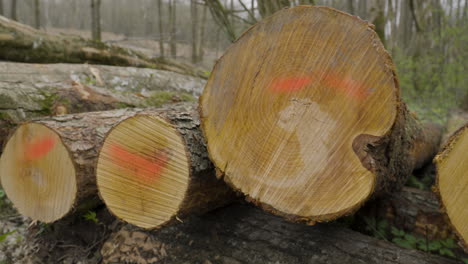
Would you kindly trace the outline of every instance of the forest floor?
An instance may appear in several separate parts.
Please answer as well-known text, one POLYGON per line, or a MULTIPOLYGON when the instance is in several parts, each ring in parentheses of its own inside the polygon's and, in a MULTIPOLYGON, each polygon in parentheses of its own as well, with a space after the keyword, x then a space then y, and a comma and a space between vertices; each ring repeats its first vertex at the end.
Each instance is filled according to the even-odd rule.
MULTIPOLYGON (((70 263, 95 264, 103 262, 103 246, 107 240, 111 240, 125 224, 110 214, 104 205, 90 211, 69 216, 52 224, 33 222, 17 213, 2 191, 0 191, 0 235, 0 256, 0 264, 59 263, 70 263)), ((340 225, 383 240, 392 241, 390 237, 383 237, 373 230, 371 224, 359 220, 355 217, 338 220, 326 225, 340 225)), ((433 179, 432 170, 427 170, 411 178, 410 185, 426 189, 430 189, 433 179)), ((432 252, 443 256, 452 258, 460 263, 468 263, 468 255, 454 244, 451 248, 444 248, 450 252, 432 252)), ((164 243, 158 242, 159 257, 165 258, 164 243)), ((206 217, 210 218, 217 217, 215 213, 208 213, 206 217)), ((397 245, 408 248, 408 245, 400 241, 397 245)), ((374 223, 383 223, 383 219, 374 219, 374 223)), ((297 228, 314 228, 297 224, 297 228)), ((232 209, 228 207, 222 210, 228 212, 232 209)), ((135 260, 128 263, 139 263, 135 260)), ((287 224, 286 220, 279 220, 287 224)), ((176 263, 170 261, 166 263, 176 263)))

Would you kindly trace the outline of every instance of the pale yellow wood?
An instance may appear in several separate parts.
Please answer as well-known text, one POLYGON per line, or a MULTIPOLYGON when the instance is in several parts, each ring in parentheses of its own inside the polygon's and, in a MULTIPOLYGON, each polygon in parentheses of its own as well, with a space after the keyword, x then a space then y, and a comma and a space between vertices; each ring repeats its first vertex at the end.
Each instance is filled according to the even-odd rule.
POLYGON ((75 169, 68 151, 57 134, 51 129, 41 124, 31 123, 26 123, 16 130, 8 142, 0 160, 0 174, 2 185, 8 197, 22 215, 45 222, 52 222, 64 216, 70 209, 74 202, 77 191, 77 185, 75 175, 75 169))
POLYGON ((468 240, 468 126, 465 126, 448 144, 444 151, 436 157, 438 180, 438 188, 443 206, 444 206, 452 224, 458 233, 466 243, 468 240))
POLYGON ((365 168, 353 150, 352 143, 361 134, 384 136, 389 132, 395 121, 399 105, 399 90, 391 60, 369 24, 355 17, 327 8, 301 6, 281 11, 257 24, 242 35, 217 63, 208 82, 201 100, 201 116, 211 158, 217 167, 226 174, 224 179, 254 200, 286 214, 308 217, 338 214, 350 211, 368 198, 373 191, 375 183, 375 175, 365 168))
POLYGON ((97 183, 100 195, 111 212, 126 222, 145 228, 155 228, 168 221, 176 215, 185 196, 190 175, 188 171, 190 167, 184 143, 176 129, 171 124, 157 116, 141 114, 122 121, 110 131, 106 138, 98 159, 97 170, 97 183))

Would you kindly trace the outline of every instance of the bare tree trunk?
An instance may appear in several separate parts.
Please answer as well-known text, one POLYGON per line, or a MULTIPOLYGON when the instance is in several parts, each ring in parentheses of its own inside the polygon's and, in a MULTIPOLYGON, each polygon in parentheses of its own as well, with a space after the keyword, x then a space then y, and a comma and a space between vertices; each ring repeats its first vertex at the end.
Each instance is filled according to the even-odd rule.
POLYGON ((169 3, 169 14, 170 34, 170 49, 171 55, 174 59, 177 55, 176 36, 176 5, 175 0, 170 0, 169 3))
POLYGON ((198 40, 197 42, 198 18, 198 14, 197 5, 195 0, 191 0, 190 5, 191 10, 192 30, 192 52, 191 56, 192 60, 192 63, 197 63, 198 59, 197 52, 197 46, 198 40))
POLYGON ((283 8, 288 7, 290 6, 290 2, 287 0, 258 0, 257 3, 259 12, 262 18, 264 18, 270 15, 283 8))
POLYGON ((3 0, 0 0, 0 15, 4 16, 2 15, 4 15, 3 4, 3 0))
POLYGON ((101 0, 91 0, 91 11, 92 35, 92 39, 96 41, 101 41, 101 35, 100 16, 100 8, 101 0))
POLYGON ((36 29, 40 29, 40 1, 38 0, 34 0, 34 9, 35 23, 35 27, 36 29))
POLYGON ((159 38, 160 56, 162 57, 166 56, 164 54, 164 43, 163 39, 164 35, 163 29, 162 12, 162 0, 158 0, 158 19, 159 33, 160 37, 159 38))
POLYGON ((354 12, 354 2, 353 4, 354 1, 352 0, 348 0, 347 3, 347 7, 348 11, 350 14, 354 14, 355 10, 354 12))
POLYGON ((198 61, 202 61, 204 56, 204 52, 203 45, 205 37, 206 20, 207 16, 207 10, 208 8, 205 4, 203 7, 202 17, 201 19, 200 32, 198 42, 198 52, 197 57, 198 61))
POLYGON ((367 19, 367 1, 369 0, 359 0, 358 5, 358 15, 363 19, 367 19))
POLYGON ((11 19, 16 21, 18 20, 17 17, 17 2, 16 0, 12 0, 11 3, 11 19))
POLYGON ((399 12, 400 12, 399 26, 398 30, 399 34, 399 43, 403 45, 402 46, 403 48, 408 47, 408 43, 410 42, 411 34, 411 28, 412 30, 411 23, 411 15, 409 5, 409 1, 402 1, 400 4, 400 8, 399 12))

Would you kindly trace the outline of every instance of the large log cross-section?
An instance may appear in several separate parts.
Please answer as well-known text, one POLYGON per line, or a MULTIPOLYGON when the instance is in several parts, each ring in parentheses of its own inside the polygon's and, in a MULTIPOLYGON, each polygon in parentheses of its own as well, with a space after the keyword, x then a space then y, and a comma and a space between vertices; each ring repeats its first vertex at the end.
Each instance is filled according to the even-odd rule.
POLYGON ((374 193, 393 190, 402 185, 414 168, 420 166, 437 151, 439 133, 435 130, 425 130, 409 112, 400 99, 400 90, 393 63, 370 24, 358 18, 330 8, 320 7, 300 6, 282 10, 258 23, 245 32, 227 51, 214 68, 206 86, 200 102, 202 126, 207 142, 210 157, 228 183, 248 196, 250 200, 267 210, 296 221, 310 222, 331 220, 354 211, 374 193))

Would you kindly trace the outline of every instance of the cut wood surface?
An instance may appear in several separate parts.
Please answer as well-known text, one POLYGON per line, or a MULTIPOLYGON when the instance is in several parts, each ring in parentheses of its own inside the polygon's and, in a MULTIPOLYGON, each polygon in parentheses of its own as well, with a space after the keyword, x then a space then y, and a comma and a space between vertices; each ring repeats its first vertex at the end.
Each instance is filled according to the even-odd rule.
POLYGON ((22 215, 45 222, 52 222, 61 218, 81 203, 96 193, 95 176, 96 159, 105 134, 114 125, 130 113, 134 113, 133 109, 122 109, 108 112, 95 112, 71 115, 56 116, 28 122, 19 126, 8 140, 0 160, 0 174, 2 186, 9 199, 22 215))
POLYGON ((3 146, 3 141, 10 130, 16 123, 27 120, 33 117, 113 109, 132 106, 139 107, 154 105, 153 101, 161 91, 168 91, 177 94, 187 93, 195 98, 199 96, 205 83, 203 79, 167 71, 140 68, 79 64, 36 64, 0 62, 0 146, 3 146))
POLYGON ((460 237, 465 248, 468 251, 468 189, 468 124, 466 124, 452 135, 442 151, 438 154, 434 160, 437 170, 437 175, 436 188, 441 200, 442 205, 447 214, 454 229, 460 237))
POLYGON ((400 90, 392 61, 370 24, 358 18, 330 8, 301 6, 280 11, 250 28, 232 45, 214 67, 200 101, 202 127, 206 138, 210 157, 226 181, 235 188, 248 196, 250 200, 267 210, 295 221, 311 222, 331 220, 353 212, 374 193, 390 192, 401 187, 413 169, 432 159, 438 146, 440 138, 440 128, 434 127, 428 133, 400 100, 400 90))
POLYGON ((128 66, 141 67, 171 71, 194 76, 205 78, 207 77, 205 72, 193 66, 182 63, 166 58, 149 58, 138 52, 132 50, 87 39, 76 36, 60 34, 58 35, 49 34, 45 32, 0 16, 0 59, 10 61, 40 63, 85 63, 121 66, 128 66))
POLYGON ((428 254, 421 251, 400 248, 391 243, 375 239, 334 224, 318 224, 312 227, 287 222, 280 218, 267 214, 256 208, 243 205, 233 205, 199 217, 194 217, 185 222, 162 229, 156 232, 148 232, 128 225, 123 227, 112 235, 103 246, 101 251, 103 263, 140 263, 145 264, 162 263, 238 264, 245 263, 280 264, 360 264, 364 263, 369 264, 415 264, 458 263, 457 261, 428 254))
POLYGON ((97 162, 97 185, 101 196, 109 210, 117 217, 132 224, 145 228, 158 228, 173 220, 183 219, 190 213, 202 213, 231 201, 235 193, 221 180, 216 179, 213 166, 208 158, 204 141, 200 131, 198 114, 194 106, 181 104, 159 109, 145 110, 125 119, 117 125, 107 134, 97 162))

